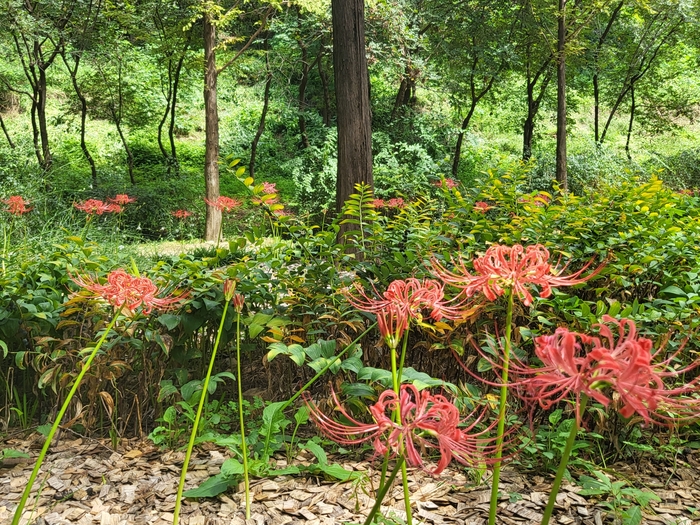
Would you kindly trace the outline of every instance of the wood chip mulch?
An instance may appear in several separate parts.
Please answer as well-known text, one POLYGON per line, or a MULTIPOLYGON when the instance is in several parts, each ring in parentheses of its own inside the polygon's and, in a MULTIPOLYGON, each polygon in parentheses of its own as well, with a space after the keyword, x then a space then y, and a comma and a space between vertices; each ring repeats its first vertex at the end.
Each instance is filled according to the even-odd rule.
MULTIPOLYGON (((90 439, 64 439, 55 445, 45 461, 22 519, 22 525, 168 525, 172 523, 175 499, 184 452, 160 450, 148 442, 124 441, 118 451, 113 451, 107 442, 90 439)), ((372 484, 377 482, 378 474, 369 461, 351 463, 335 458, 347 469, 367 473, 360 481, 343 483, 323 479, 285 476, 252 481, 252 519, 245 520, 241 487, 238 491, 231 490, 212 499, 186 500, 181 511, 180 525, 283 525, 287 524, 328 525, 362 523, 373 502, 372 484)), ((452 469, 435 479, 419 470, 411 470, 410 485, 415 524, 486 525, 489 496, 488 479, 478 487, 459 469, 452 469)), ((687 461, 674 468, 650 464, 640 475, 640 465, 615 465, 613 470, 636 487, 652 489, 663 500, 645 509, 642 522, 652 525, 673 524, 683 525, 700 524, 700 467, 700 462, 687 455, 687 461)), ((508 467, 502 473, 498 523, 508 525, 539 523, 547 500, 552 477, 520 472, 508 467)), ((566 525, 601 525, 615 523, 614 517, 594 499, 579 495, 580 487, 565 483, 557 499, 554 523, 566 525)), ((7 459, 0 466, 0 524, 9 524, 33 466, 32 459, 7 459)), ((226 449, 198 449, 190 462, 186 488, 193 488, 218 471, 227 456, 226 449)), ((397 482, 385 500, 382 515, 405 519, 402 486, 397 482)), ((38 454, 39 442, 9 440, 1 447, 27 451, 34 459, 38 454)), ((295 461, 308 464, 313 458, 301 454, 295 461)), ((280 458, 278 468, 287 463, 280 458)))

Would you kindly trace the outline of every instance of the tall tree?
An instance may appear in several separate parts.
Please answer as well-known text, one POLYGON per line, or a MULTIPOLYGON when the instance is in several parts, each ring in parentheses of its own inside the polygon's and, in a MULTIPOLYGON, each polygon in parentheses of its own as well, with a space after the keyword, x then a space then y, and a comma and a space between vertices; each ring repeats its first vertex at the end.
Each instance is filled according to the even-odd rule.
MULTIPOLYGON (((339 213, 344 203, 355 190, 355 185, 359 183, 373 184, 372 161, 371 112, 369 94, 369 82, 366 55, 364 23, 364 0, 332 0, 333 52, 338 134, 338 154, 336 200, 336 207, 339 213)), ((345 232, 341 229, 340 236, 345 232)))
POLYGON ((9 0, 4 6, 0 28, 10 34, 16 51, 16 58, 20 61, 29 86, 29 91, 13 86, 6 86, 14 91, 29 96, 31 103, 31 121, 33 142, 36 156, 40 166, 48 171, 52 164, 52 155, 50 146, 46 111, 47 101, 47 71, 58 57, 64 42, 64 29, 71 19, 76 5, 76 0, 39 1, 35 0, 9 0))
MULTIPOLYGON (((217 50, 219 46, 224 47, 228 44, 234 45, 241 42, 241 38, 229 37, 220 42, 217 38, 217 27, 224 27, 244 14, 243 8, 244 0, 238 0, 226 9, 211 1, 207 1, 200 4, 203 28, 203 42, 205 69, 204 74, 205 143, 205 165, 204 169, 205 189, 205 197, 210 204, 214 202, 220 197, 219 182, 219 126, 217 88, 218 76, 227 69, 250 47, 267 25, 268 18, 275 8, 275 4, 268 2, 262 4, 258 8, 248 12, 248 16, 257 20, 256 27, 244 42, 222 66, 217 66, 217 50)), ((207 203, 204 240, 217 240, 221 227, 221 211, 215 206, 207 203)))

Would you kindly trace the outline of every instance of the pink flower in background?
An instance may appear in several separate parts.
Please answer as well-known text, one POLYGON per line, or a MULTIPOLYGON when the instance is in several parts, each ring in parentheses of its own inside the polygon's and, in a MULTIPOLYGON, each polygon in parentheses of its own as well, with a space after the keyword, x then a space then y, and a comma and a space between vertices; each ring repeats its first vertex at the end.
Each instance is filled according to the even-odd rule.
POLYGON ((386 205, 385 201, 382 199, 373 199, 372 203, 375 208, 380 209, 385 207, 386 205))
POLYGON ((123 208, 121 205, 114 203, 110 203, 108 204, 107 205, 107 213, 116 213, 118 214, 123 212, 123 208))
POLYGON ((177 211, 172 211, 171 214, 172 216, 178 219, 183 220, 191 216, 192 216, 192 212, 185 210, 175 210, 177 211))
POLYGON ((407 205, 406 204, 403 198, 399 197, 398 197, 390 199, 386 203, 386 207, 388 208, 392 208, 399 209, 403 208, 407 205))
POLYGON ((446 178, 443 180, 439 180, 434 182, 434 185, 438 187, 444 187, 442 188, 452 189, 456 188, 459 184, 459 182, 452 178, 446 178))
POLYGON ((277 193, 276 183, 264 182, 262 183, 263 187, 262 192, 264 194, 273 194, 277 193))
POLYGON ((122 206, 126 205, 130 203, 136 202, 137 199, 126 194, 118 194, 113 198, 109 198, 108 200, 113 203, 122 206))
POLYGON ((478 201, 474 203, 474 211, 481 213, 484 213, 490 209, 494 206, 490 206, 487 202, 483 201, 478 201))
POLYGON ((29 201, 24 200, 24 198, 18 195, 13 196, 8 197, 10 198, 1 201, 7 205, 6 212, 15 215, 22 215, 32 210, 34 208, 28 208, 29 201))
POLYGON ((526 306, 532 303, 533 297, 527 287, 537 286, 541 288, 539 296, 545 298, 551 295, 552 287, 577 285, 591 279, 603 269, 604 263, 584 277, 580 277, 592 263, 592 259, 578 271, 566 276, 560 275, 564 268, 559 270, 549 262, 550 252, 543 246, 538 244, 525 247, 518 245, 510 246, 496 245, 489 247, 484 255, 473 260, 474 274, 470 273, 461 259, 455 263, 455 271, 449 271, 436 260, 432 261, 435 274, 444 282, 462 288, 466 296, 470 297, 481 291, 490 302, 504 294, 506 290, 512 290, 526 306))
POLYGON ((106 213, 112 213, 121 211, 121 207, 117 205, 109 204, 97 199, 89 199, 80 203, 74 203, 74 207, 79 210, 84 212, 89 215, 102 215, 106 213))
POLYGON ((221 211, 229 212, 236 208, 240 207, 242 203, 240 200, 224 196, 221 196, 216 199, 212 201, 204 197, 205 202, 209 205, 221 211))
POLYGON ((136 277, 129 274, 122 269, 118 269, 108 274, 106 283, 102 284, 93 277, 71 277, 74 282, 81 287, 106 301, 118 310, 125 307, 132 312, 141 305, 144 314, 149 314, 155 308, 166 310, 174 308, 176 304, 186 297, 187 293, 177 296, 168 295, 160 298, 155 296, 163 292, 147 277, 136 277))
POLYGON ((423 454, 434 450, 439 452, 439 459, 435 468, 427 471, 432 475, 439 475, 453 459, 466 466, 479 467, 493 462, 488 456, 495 449, 489 434, 493 425, 479 429, 488 409, 476 410, 464 419, 460 418, 459 409, 444 396, 431 394, 428 390, 419 391, 413 384, 401 385, 398 396, 393 390, 386 390, 380 394, 378 401, 369 408, 374 423, 362 423, 353 418, 340 404, 333 392, 335 408, 350 424, 340 423, 328 417, 306 398, 306 403, 312 418, 324 434, 337 443, 347 445, 372 441, 377 456, 390 451, 395 455, 404 453, 409 466, 425 468, 423 454), (392 412, 399 409, 399 423, 393 421, 392 412))

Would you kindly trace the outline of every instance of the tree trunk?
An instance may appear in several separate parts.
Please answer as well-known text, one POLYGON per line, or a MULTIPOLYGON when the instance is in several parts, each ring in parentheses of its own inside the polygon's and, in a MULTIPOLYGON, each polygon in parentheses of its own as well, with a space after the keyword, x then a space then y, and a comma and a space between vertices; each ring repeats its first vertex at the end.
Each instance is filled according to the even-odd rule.
POLYGON ((630 92, 631 100, 630 115, 629 122, 626 139, 625 149, 628 160, 632 160, 630 149, 630 143, 634 120, 636 108, 636 104, 634 84, 632 84, 630 92))
MULTIPOLYGON (((369 94, 369 84, 365 45, 364 20, 364 0, 332 0, 333 45, 338 137, 338 153, 336 207, 339 214, 347 198, 355 192, 355 185, 359 183, 373 185, 372 162, 371 112, 369 94)), ((352 225, 342 225, 339 234, 340 239, 352 225)))
POLYGON ((566 192, 568 184, 567 175, 567 154, 566 127, 567 123, 566 106, 566 55, 565 51, 566 37, 566 0, 559 0, 558 23, 557 52, 557 126, 556 149, 556 179, 559 184, 560 190, 566 192))
POLYGON ((323 60, 325 41, 322 36, 318 60, 317 64, 319 76, 322 84, 323 100, 322 118, 325 126, 330 126, 331 116, 331 108, 328 75, 326 71, 323 67, 323 60))
POLYGON ((171 100, 170 101, 170 119, 168 131, 168 135, 170 144, 170 150, 172 166, 176 175, 179 174, 179 164, 177 159, 177 155, 175 139, 175 133, 176 111, 178 92, 182 69, 189 41, 187 41, 178 62, 174 74, 171 100))
POLYGON ((81 56, 78 54, 73 55, 74 62, 72 68, 69 63, 64 49, 61 53, 61 57, 69 73, 75 93, 80 103, 81 113, 80 144, 82 152, 90 167, 93 187, 97 187, 97 172, 95 162, 87 146, 85 138, 86 132, 87 106, 87 101, 81 90, 77 80, 77 75, 79 67, 81 56))
POLYGON ((476 107, 478 100, 472 98, 470 108, 464 120, 463 120, 456 144, 452 167, 452 176, 456 177, 458 173, 458 169, 461 157, 461 151, 463 142, 464 134, 467 129, 476 107))
MULTIPOLYGON (((205 184, 205 196, 211 202, 217 200, 220 195, 219 190, 219 167, 218 163, 219 151, 219 132, 217 94, 217 75, 215 48, 216 44, 216 28, 212 21, 210 13, 204 12, 203 32, 205 67, 204 92, 205 118, 205 166, 204 170, 205 184)), ((218 240, 222 222, 221 211, 213 206, 207 204, 206 209, 205 233, 204 238, 208 241, 214 241, 218 240)))
POLYGON ((249 166, 249 176, 255 178, 255 160, 256 158, 257 146, 265 128, 265 121, 269 106, 270 91, 272 79, 272 72, 270 66, 269 57, 268 40, 267 37, 265 41, 266 57, 266 74, 267 76, 264 91, 264 101, 259 123, 257 130, 251 145, 251 150, 249 166))
POLYGON ((43 170, 50 170, 52 163, 52 154, 50 149, 48 131, 48 127, 46 115, 47 91, 47 81, 45 68, 41 64, 38 68, 39 72, 37 91, 37 114, 43 161, 42 166, 43 170))
POLYGON ((598 144, 600 136, 599 132, 600 114, 600 104, 599 75, 598 63, 600 51, 607 38, 608 35, 624 4, 625 0, 621 0, 614 9, 603 32, 598 40, 594 53, 593 77, 592 77, 594 101, 594 133, 596 145, 598 144))
POLYGON ((0 126, 2 129, 10 147, 13 149, 15 148, 15 145, 10 136, 3 119, 2 120, 2 115, 0 115, 0 126))
POLYGON ((527 115, 523 127, 523 160, 528 161, 532 156, 532 146, 534 135, 535 118, 538 112, 540 105, 552 76, 549 67, 550 60, 548 59, 540 68, 532 79, 528 76, 526 84, 527 96, 527 115), (538 93, 535 97, 535 87, 539 79, 543 75, 538 93))

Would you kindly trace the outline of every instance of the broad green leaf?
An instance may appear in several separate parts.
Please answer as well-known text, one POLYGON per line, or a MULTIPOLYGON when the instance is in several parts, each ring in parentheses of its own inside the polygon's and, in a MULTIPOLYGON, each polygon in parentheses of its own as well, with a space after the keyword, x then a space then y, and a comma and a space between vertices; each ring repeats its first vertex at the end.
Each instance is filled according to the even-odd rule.
POLYGON ((220 473, 204 481, 199 487, 192 489, 183 492, 183 496, 192 498, 205 497, 214 497, 226 491, 230 487, 231 480, 222 474, 220 473))
POLYGON ((227 458, 221 466, 221 474, 227 478, 230 478, 239 475, 243 475, 244 471, 243 465, 235 458, 227 458))

